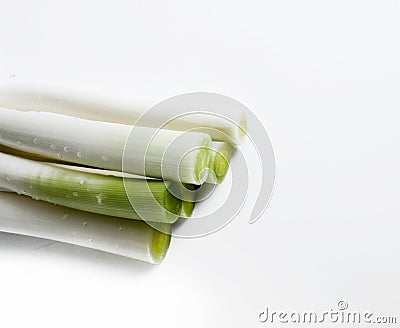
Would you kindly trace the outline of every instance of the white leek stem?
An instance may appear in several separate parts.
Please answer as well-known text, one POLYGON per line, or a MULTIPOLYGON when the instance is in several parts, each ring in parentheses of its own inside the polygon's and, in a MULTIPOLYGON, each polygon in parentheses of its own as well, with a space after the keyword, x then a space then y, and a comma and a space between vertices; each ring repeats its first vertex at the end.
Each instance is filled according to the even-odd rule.
MULTIPOLYGON (((132 125, 152 106, 141 103, 132 103, 131 101, 123 100, 119 97, 106 97, 101 94, 93 92, 84 92, 61 87, 47 86, 43 85, 39 87, 26 84, 17 84, 17 85, 6 87, 3 86, 0 90, 0 106, 25 110, 43 111, 74 116, 86 119, 132 125)), ((216 141, 224 141, 238 144, 242 139, 247 128, 247 122, 244 113, 240 113, 235 120, 237 125, 222 118, 205 114, 199 114, 177 118, 163 127, 170 130, 185 131, 193 129, 207 133, 216 141)), ((140 119, 140 125, 150 127, 159 127, 171 119, 168 115, 168 110, 163 110, 151 116, 140 119)), ((189 106, 186 110, 195 109, 189 106)))
MULTIPOLYGON (((0 192, 0 206, 1 210, 0 221, 0 231, 48 239, 95 249, 155 264, 161 262, 165 256, 170 242, 170 235, 162 233, 152 228, 142 221, 128 220, 89 213, 37 201, 11 193, 0 192)), ((168 229, 167 224, 162 229, 168 229)))
POLYGON ((182 132, 141 127, 132 127, 128 125, 86 120, 59 114, 40 112, 26 112, 5 108, 0 108, 0 144, 11 148, 56 160, 129 173, 195 184, 202 184, 206 178, 206 170, 209 158, 209 152, 205 147, 212 141, 207 134, 190 132, 182 132))

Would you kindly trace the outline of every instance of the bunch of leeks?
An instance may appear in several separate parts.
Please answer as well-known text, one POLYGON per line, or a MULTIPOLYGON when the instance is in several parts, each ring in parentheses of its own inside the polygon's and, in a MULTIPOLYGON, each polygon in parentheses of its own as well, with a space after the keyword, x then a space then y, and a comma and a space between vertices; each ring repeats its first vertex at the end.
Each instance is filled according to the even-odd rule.
MULTIPOLYGON (((196 201, 193 192, 203 183, 221 184, 228 171, 230 160, 243 127, 217 120, 211 121, 206 128, 228 132, 234 141, 216 139, 213 133, 208 134, 203 124, 188 120, 178 121, 166 129, 161 129, 150 126, 132 126, 117 115, 111 120, 113 113, 92 108, 88 111, 87 106, 76 101, 62 110, 48 102, 38 104, 35 97, 3 93, 0 97, 0 203, 2 210, 0 222, 0 231, 29 235, 93 248, 157 264, 164 258, 170 243, 170 226, 181 217, 191 217, 196 201), (142 221, 151 221, 159 225, 161 232, 142 221), (201 132, 185 132, 187 127, 196 128, 201 132), (76 114, 84 112, 85 117, 76 114), (99 112, 104 114, 101 118, 99 112)), ((138 116, 138 112, 132 112, 132 119, 138 116)))

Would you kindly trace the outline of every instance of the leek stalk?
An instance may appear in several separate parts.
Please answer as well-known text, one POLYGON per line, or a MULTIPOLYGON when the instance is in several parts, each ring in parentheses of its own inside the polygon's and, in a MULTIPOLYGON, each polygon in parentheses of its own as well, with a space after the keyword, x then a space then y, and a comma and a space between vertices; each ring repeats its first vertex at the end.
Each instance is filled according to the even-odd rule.
MULTIPOLYGON (((171 239, 170 235, 158 231, 143 222, 112 217, 89 213, 33 200, 27 197, 17 195, 13 193, 0 192, 0 206, 1 210, 0 221, 0 231, 48 239, 95 249, 155 264, 160 263, 166 255, 171 239)), ((168 231, 168 225, 163 224, 163 231, 168 231)))
POLYGON ((205 181, 209 158, 209 152, 207 148, 211 140, 207 134, 192 132, 182 132, 142 127, 132 127, 128 125, 86 120, 59 114, 40 112, 25 112, 7 108, 0 108, 0 144, 13 149, 64 162, 72 163, 110 170, 112 170, 193 184, 201 184, 205 181))
MULTIPOLYGON (((78 117, 86 119, 132 125, 140 118, 140 125, 150 127, 157 128, 169 121, 168 110, 159 111, 154 115, 141 117, 151 107, 143 102, 133 103, 120 97, 106 97, 96 92, 84 92, 58 86, 58 87, 42 85, 39 87, 26 84, 14 84, 0 89, 0 106, 25 110, 30 110, 50 112, 78 117)), ((206 114, 200 114, 178 117, 162 128, 179 131, 186 131, 192 129, 209 134, 214 141, 222 141, 239 144, 245 135, 247 127, 247 121, 244 113, 240 113, 235 120, 238 125, 219 117, 206 114)), ((173 106, 184 106, 188 110, 195 108, 195 105, 175 104, 173 106)))
POLYGON ((175 222, 181 213, 182 201, 168 191, 168 184, 172 183, 159 180, 154 180, 123 178, 73 170, 46 163, 37 162, 27 159, 16 157, 8 154, 0 153, 0 187, 36 199, 76 209, 94 213, 132 219, 142 219, 168 223, 175 222))
POLYGON ((229 169, 230 161, 234 153, 235 149, 231 144, 224 142, 212 142, 210 145, 210 155, 209 168, 210 172, 207 176, 207 183, 219 184, 223 181, 229 169))

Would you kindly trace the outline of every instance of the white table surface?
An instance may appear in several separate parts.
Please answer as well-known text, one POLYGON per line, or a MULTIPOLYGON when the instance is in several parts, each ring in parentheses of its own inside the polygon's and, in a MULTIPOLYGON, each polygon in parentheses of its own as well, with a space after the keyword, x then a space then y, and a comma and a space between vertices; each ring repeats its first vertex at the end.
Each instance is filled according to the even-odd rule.
POLYGON ((227 227, 208 237, 191 240, 174 239, 164 264, 155 266, 87 249, 20 236, 0 234, 1 291, 0 314, 2 327, 262 327, 257 315, 266 307, 278 311, 323 311, 335 307, 339 300, 347 301, 350 309, 400 317, 399 253, 400 187, 400 1, 383 1, 288 1, 87 1, 1 0, 0 13, 0 79, 2 84, 11 83, 12 78, 37 83, 57 83, 135 97, 150 97, 157 102, 181 93, 196 91, 217 92, 239 100, 257 114, 270 135, 276 153, 277 183, 269 208, 258 222, 252 225, 247 223, 251 204, 227 227))

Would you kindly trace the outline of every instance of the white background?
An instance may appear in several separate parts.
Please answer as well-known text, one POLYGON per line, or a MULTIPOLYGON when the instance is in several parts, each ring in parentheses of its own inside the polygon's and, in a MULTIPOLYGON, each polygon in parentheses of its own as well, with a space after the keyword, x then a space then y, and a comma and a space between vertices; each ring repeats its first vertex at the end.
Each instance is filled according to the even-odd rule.
POLYGON ((56 1, 0 0, 0 71, 2 82, 15 78, 84 87, 132 96, 152 97, 156 102, 184 92, 205 91, 221 93, 237 99, 256 113, 270 134, 277 158, 277 185, 268 210, 255 225, 247 224, 250 205, 228 227, 206 238, 191 240, 174 239, 164 264, 155 266, 68 245, 54 244, 31 238, 0 234, 0 315, 2 327, 253 327, 269 326, 258 322, 258 315, 266 306, 277 311, 334 310, 339 299, 347 301, 351 310, 399 316, 400 295, 399 276, 400 228, 400 151, 400 2, 395 0, 277 1, 56 1))

